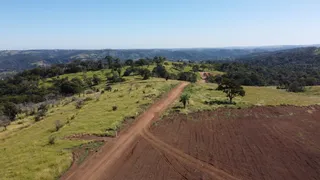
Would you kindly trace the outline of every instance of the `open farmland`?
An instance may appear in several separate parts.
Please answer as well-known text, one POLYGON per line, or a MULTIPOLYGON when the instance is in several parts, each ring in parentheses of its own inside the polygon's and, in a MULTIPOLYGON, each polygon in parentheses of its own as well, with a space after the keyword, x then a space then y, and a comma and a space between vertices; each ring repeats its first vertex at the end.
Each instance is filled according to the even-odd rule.
POLYGON ((221 108, 216 111, 206 111, 189 114, 173 114, 154 123, 150 131, 146 130, 142 135, 141 140, 137 142, 133 148, 128 150, 126 154, 116 164, 109 179, 198 179, 317 179, 320 175, 320 135, 319 131, 320 125, 320 106, 299 107, 293 106, 284 106, 272 107, 268 106, 242 109, 233 109, 221 108))

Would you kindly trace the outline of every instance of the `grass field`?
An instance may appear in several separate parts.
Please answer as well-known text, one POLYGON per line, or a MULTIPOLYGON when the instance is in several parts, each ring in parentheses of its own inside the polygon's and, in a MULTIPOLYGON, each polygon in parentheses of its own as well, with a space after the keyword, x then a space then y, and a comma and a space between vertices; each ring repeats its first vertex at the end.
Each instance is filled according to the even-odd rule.
MULTIPOLYGON (((80 140, 68 140, 64 137, 76 134, 87 134, 112 135, 120 127, 123 120, 127 117, 137 116, 142 109, 147 107, 154 99, 168 90, 178 83, 178 81, 166 81, 162 79, 152 78, 143 82, 140 77, 130 77, 127 82, 120 84, 113 85, 113 90, 117 89, 117 92, 105 92, 104 94, 96 93, 85 95, 87 97, 79 97, 82 98, 91 97, 91 100, 85 102, 85 105, 80 109, 75 109, 75 102, 68 98, 62 101, 59 105, 49 109, 47 116, 41 121, 35 123, 32 117, 27 117, 16 122, 9 126, 8 130, 0 132, 0 167, 1 180, 10 179, 55 179, 69 168, 72 162, 72 158, 71 149, 87 142, 80 140), (58 120, 64 125, 59 131, 55 131, 55 122, 58 120), (55 144, 49 145, 48 141, 49 137, 55 137, 55 144), (117 110, 113 110, 112 106, 117 106, 117 110)), ((100 84, 101 89, 105 84, 100 84)), ((77 75, 68 75, 70 77, 77 75)))
POLYGON ((217 104, 213 103, 212 105, 207 104, 204 102, 212 102, 216 100, 221 101, 228 101, 224 93, 220 91, 216 91, 217 84, 213 84, 209 83, 206 84, 202 83, 190 84, 185 90, 184 93, 188 93, 191 95, 190 102, 186 109, 182 109, 182 104, 178 100, 175 104, 175 107, 172 109, 178 109, 183 112, 187 112, 203 110, 215 109, 219 107, 223 107, 227 106, 232 107, 247 107, 255 105, 261 106, 264 105, 281 105, 286 104, 302 106, 316 104, 320 104, 320 86, 311 87, 307 87, 306 92, 302 93, 295 93, 287 92, 283 90, 276 89, 275 87, 258 87, 248 86, 244 87, 246 92, 246 96, 242 97, 237 97, 233 100, 236 102, 236 105, 217 104))

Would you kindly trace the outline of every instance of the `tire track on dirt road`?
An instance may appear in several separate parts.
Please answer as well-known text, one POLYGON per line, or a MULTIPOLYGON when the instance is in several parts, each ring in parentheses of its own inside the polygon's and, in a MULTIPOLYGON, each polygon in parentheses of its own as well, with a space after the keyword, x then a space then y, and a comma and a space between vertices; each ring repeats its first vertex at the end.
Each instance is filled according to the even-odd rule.
POLYGON ((209 174, 214 178, 220 180, 227 180, 225 179, 232 180, 239 180, 239 179, 219 169, 218 169, 211 165, 206 162, 200 160, 181 151, 162 141, 156 137, 150 132, 149 132, 148 128, 144 128, 144 129, 141 133, 142 137, 146 139, 153 147, 179 160, 184 163, 201 171, 209 174))
POLYGON ((185 82, 181 82, 180 84, 173 89, 158 101, 149 107, 145 112, 141 114, 133 124, 119 136, 114 140, 113 144, 106 144, 102 147, 100 152, 90 157, 82 163, 79 167, 75 169, 71 169, 67 172, 60 178, 63 180, 72 180, 105 179, 108 177, 108 173, 111 173, 117 171, 116 166, 113 166, 128 150, 133 147, 135 143, 140 139, 140 135, 144 128, 148 128, 153 119, 165 110, 179 97, 183 90, 189 83, 185 82))

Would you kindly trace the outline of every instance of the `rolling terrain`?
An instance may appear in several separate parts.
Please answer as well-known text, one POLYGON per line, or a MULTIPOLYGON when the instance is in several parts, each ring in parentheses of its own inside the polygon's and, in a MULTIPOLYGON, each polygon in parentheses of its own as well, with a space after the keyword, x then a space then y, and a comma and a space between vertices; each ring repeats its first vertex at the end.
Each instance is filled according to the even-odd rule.
POLYGON ((123 60, 131 59, 136 60, 142 58, 152 58, 156 56, 164 56, 171 60, 194 60, 192 61, 207 60, 232 59, 253 53, 281 50, 282 49, 289 49, 297 46, 277 46, 275 47, 263 47, 241 48, 206 48, 184 49, 143 49, 121 50, 106 49, 104 50, 6 50, 0 51, 0 72, 11 71, 19 71, 32 68, 39 66, 46 66, 61 63, 67 63, 76 60, 100 60, 107 56, 117 57, 123 60))
MULTIPOLYGON (((23 111, 6 127, 0 127, 0 167, 0 174, 3 179, 91 179, 232 179, 282 179, 286 177, 293 179, 301 179, 304 173, 308 174, 304 179, 313 179, 319 175, 319 132, 319 86, 306 86, 303 92, 293 93, 275 86, 242 86, 247 95, 235 97, 230 105, 225 94, 217 89, 219 84, 207 80, 203 73, 220 76, 228 75, 229 71, 223 72, 217 71, 215 64, 159 61, 148 61, 141 64, 118 64, 116 57, 113 64, 99 68, 99 63, 87 64, 81 62, 58 68, 38 68, 19 74, 15 78, 2 81, 4 89, 2 97, 10 102, 9 96, 23 97, 30 95, 23 90, 32 88, 28 84, 34 84, 34 90, 41 89, 48 96, 51 92, 56 93, 55 99, 48 99, 44 102, 21 101, 16 105, 23 106, 23 111), (45 114, 36 119, 41 112, 41 103, 47 103, 47 110, 45 114), (73 94, 63 94, 60 87, 68 87, 63 90, 77 89, 73 94), (181 99, 186 93, 190 98, 184 109, 181 99), (20 87, 22 94, 10 91, 20 87), (68 71, 74 67, 78 67, 75 72, 68 71), (163 71, 169 76, 160 76, 163 71), (150 72, 145 79, 145 72, 150 72)), ((6 102, 2 108, 4 112, 6 102)))

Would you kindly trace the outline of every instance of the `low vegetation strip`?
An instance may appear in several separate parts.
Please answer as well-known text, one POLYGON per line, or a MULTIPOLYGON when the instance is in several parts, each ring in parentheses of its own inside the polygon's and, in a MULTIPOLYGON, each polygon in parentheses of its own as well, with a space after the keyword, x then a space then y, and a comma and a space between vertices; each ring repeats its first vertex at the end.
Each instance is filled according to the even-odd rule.
POLYGON ((275 106, 280 105, 290 105, 305 106, 317 104, 320 104, 320 95, 319 97, 320 90, 318 86, 307 87, 305 92, 301 93, 294 93, 279 89, 275 87, 265 87, 243 86, 246 93, 244 97, 238 96, 234 98, 234 103, 230 104, 226 94, 221 91, 217 90, 218 85, 211 83, 198 83, 194 84, 190 84, 183 92, 190 95, 189 104, 183 109, 183 103, 176 101, 173 111, 189 112, 216 109, 220 107, 227 107, 242 108, 254 106, 266 106, 271 105, 275 106))

